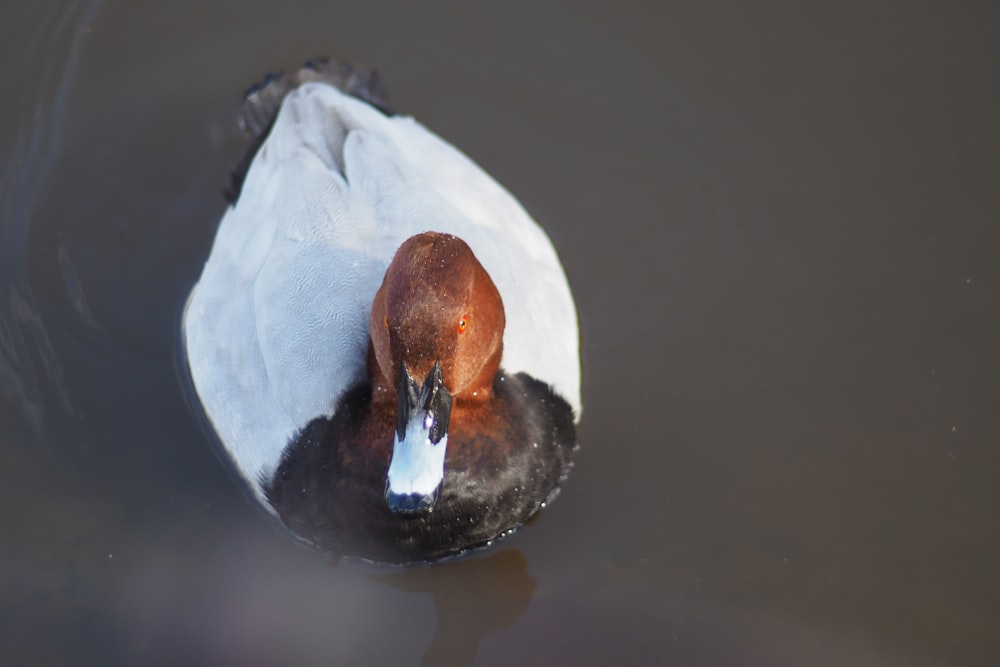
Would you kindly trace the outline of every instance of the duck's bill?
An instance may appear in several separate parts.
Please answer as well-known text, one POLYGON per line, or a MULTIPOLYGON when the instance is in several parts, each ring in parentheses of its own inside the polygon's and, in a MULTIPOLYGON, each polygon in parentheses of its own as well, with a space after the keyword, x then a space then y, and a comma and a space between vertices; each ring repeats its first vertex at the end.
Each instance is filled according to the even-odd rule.
POLYGON ((444 464, 452 399, 443 382, 440 364, 436 363, 421 387, 413 378, 403 363, 398 386, 399 402, 395 440, 387 477, 386 500, 390 510, 397 513, 411 514, 431 511, 437 499, 444 476, 444 464))

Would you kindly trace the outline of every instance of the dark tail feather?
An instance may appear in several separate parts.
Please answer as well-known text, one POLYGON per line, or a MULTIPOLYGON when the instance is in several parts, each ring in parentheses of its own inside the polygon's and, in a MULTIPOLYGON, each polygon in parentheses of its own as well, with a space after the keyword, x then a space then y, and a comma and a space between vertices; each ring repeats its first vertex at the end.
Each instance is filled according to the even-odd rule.
POLYGON ((274 73, 268 74, 260 83, 253 86, 245 93, 242 108, 237 122, 240 128, 250 135, 252 143, 248 152, 233 171, 229 188, 225 194, 228 201, 233 204, 239 196, 249 166, 271 128, 281 104, 287 94, 304 83, 314 81, 325 82, 373 106, 387 115, 392 115, 386 104, 386 96, 380 76, 375 70, 366 70, 325 58, 309 60, 294 74, 274 73))
POLYGON ((308 61, 295 75, 297 85, 310 81, 321 81, 331 84, 348 94, 362 100, 375 107, 387 115, 394 114, 386 107, 386 93, 380 76, 376 70, 367 70, 347 64, 324 58, 308 61))

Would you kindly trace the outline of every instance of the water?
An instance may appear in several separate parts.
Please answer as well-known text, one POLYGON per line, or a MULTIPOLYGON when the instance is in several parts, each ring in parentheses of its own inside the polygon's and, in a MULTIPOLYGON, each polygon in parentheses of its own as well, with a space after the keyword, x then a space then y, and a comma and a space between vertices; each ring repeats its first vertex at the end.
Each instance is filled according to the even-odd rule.
POLYGON ((999 490, 1000 181, 1000 49, 996 8, 904 3, 831 7, 643 4, 287 3, 280 9, 260 3, 14 3, 1 8, 0 201, 0 475, 0 654, 5 664, 411 664, 988 665, 1000 651, 999 490), (298 545, 256 508, 217 456, 184 381, 178 338, 179 311, 209 249, 229 169, 244 149, 231 124, 243 89, 262 75, 322 53, 379 67, 394 107, 410 112, 482 163, 544 222, 563 258, 581 313, 585 375, 582 449, 565 490, 537 521, 485 555, 438 568, 385 569, 327 560, 298 545))

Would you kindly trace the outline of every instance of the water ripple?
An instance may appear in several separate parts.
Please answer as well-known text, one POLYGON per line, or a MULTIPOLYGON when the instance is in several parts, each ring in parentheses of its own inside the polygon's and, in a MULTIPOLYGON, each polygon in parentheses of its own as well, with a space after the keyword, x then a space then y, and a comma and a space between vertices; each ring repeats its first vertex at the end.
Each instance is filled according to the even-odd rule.
POLYGON ((46 194, 53 169, 61 157, 66 100, 72 91, 81 55, 92 22, 103 0, 80 1, 57 5, 38 3, 11 4, 0 10, 0 25, 34 26, 3 37, 10 42, 23 41, 17 51, 23 55, 20 67, 10 67, 0 81, 0 89, 18 93, 9 97, 3 120, 16 128, 12 146, 0 147, 7 156, 0 177, 0 393, 14 397, 38 436, 42 434, 49 402, 54 402, 70 415, 75 411, 64 385, 61 364, 49 337, 46 319, 36 301, 29 269, 29 242, 37 205, 46 194))

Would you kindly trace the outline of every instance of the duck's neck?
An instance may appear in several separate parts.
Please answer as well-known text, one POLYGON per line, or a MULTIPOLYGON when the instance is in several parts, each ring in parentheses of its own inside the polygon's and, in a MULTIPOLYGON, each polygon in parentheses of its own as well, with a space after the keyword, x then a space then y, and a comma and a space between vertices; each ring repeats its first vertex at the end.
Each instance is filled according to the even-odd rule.
POLYGON ((481 405, 493 399, 493 382, 499 368, 503 348, 498 347, 494 354, 490 357, 474 380, 453 399, 459 404, 481 405))

